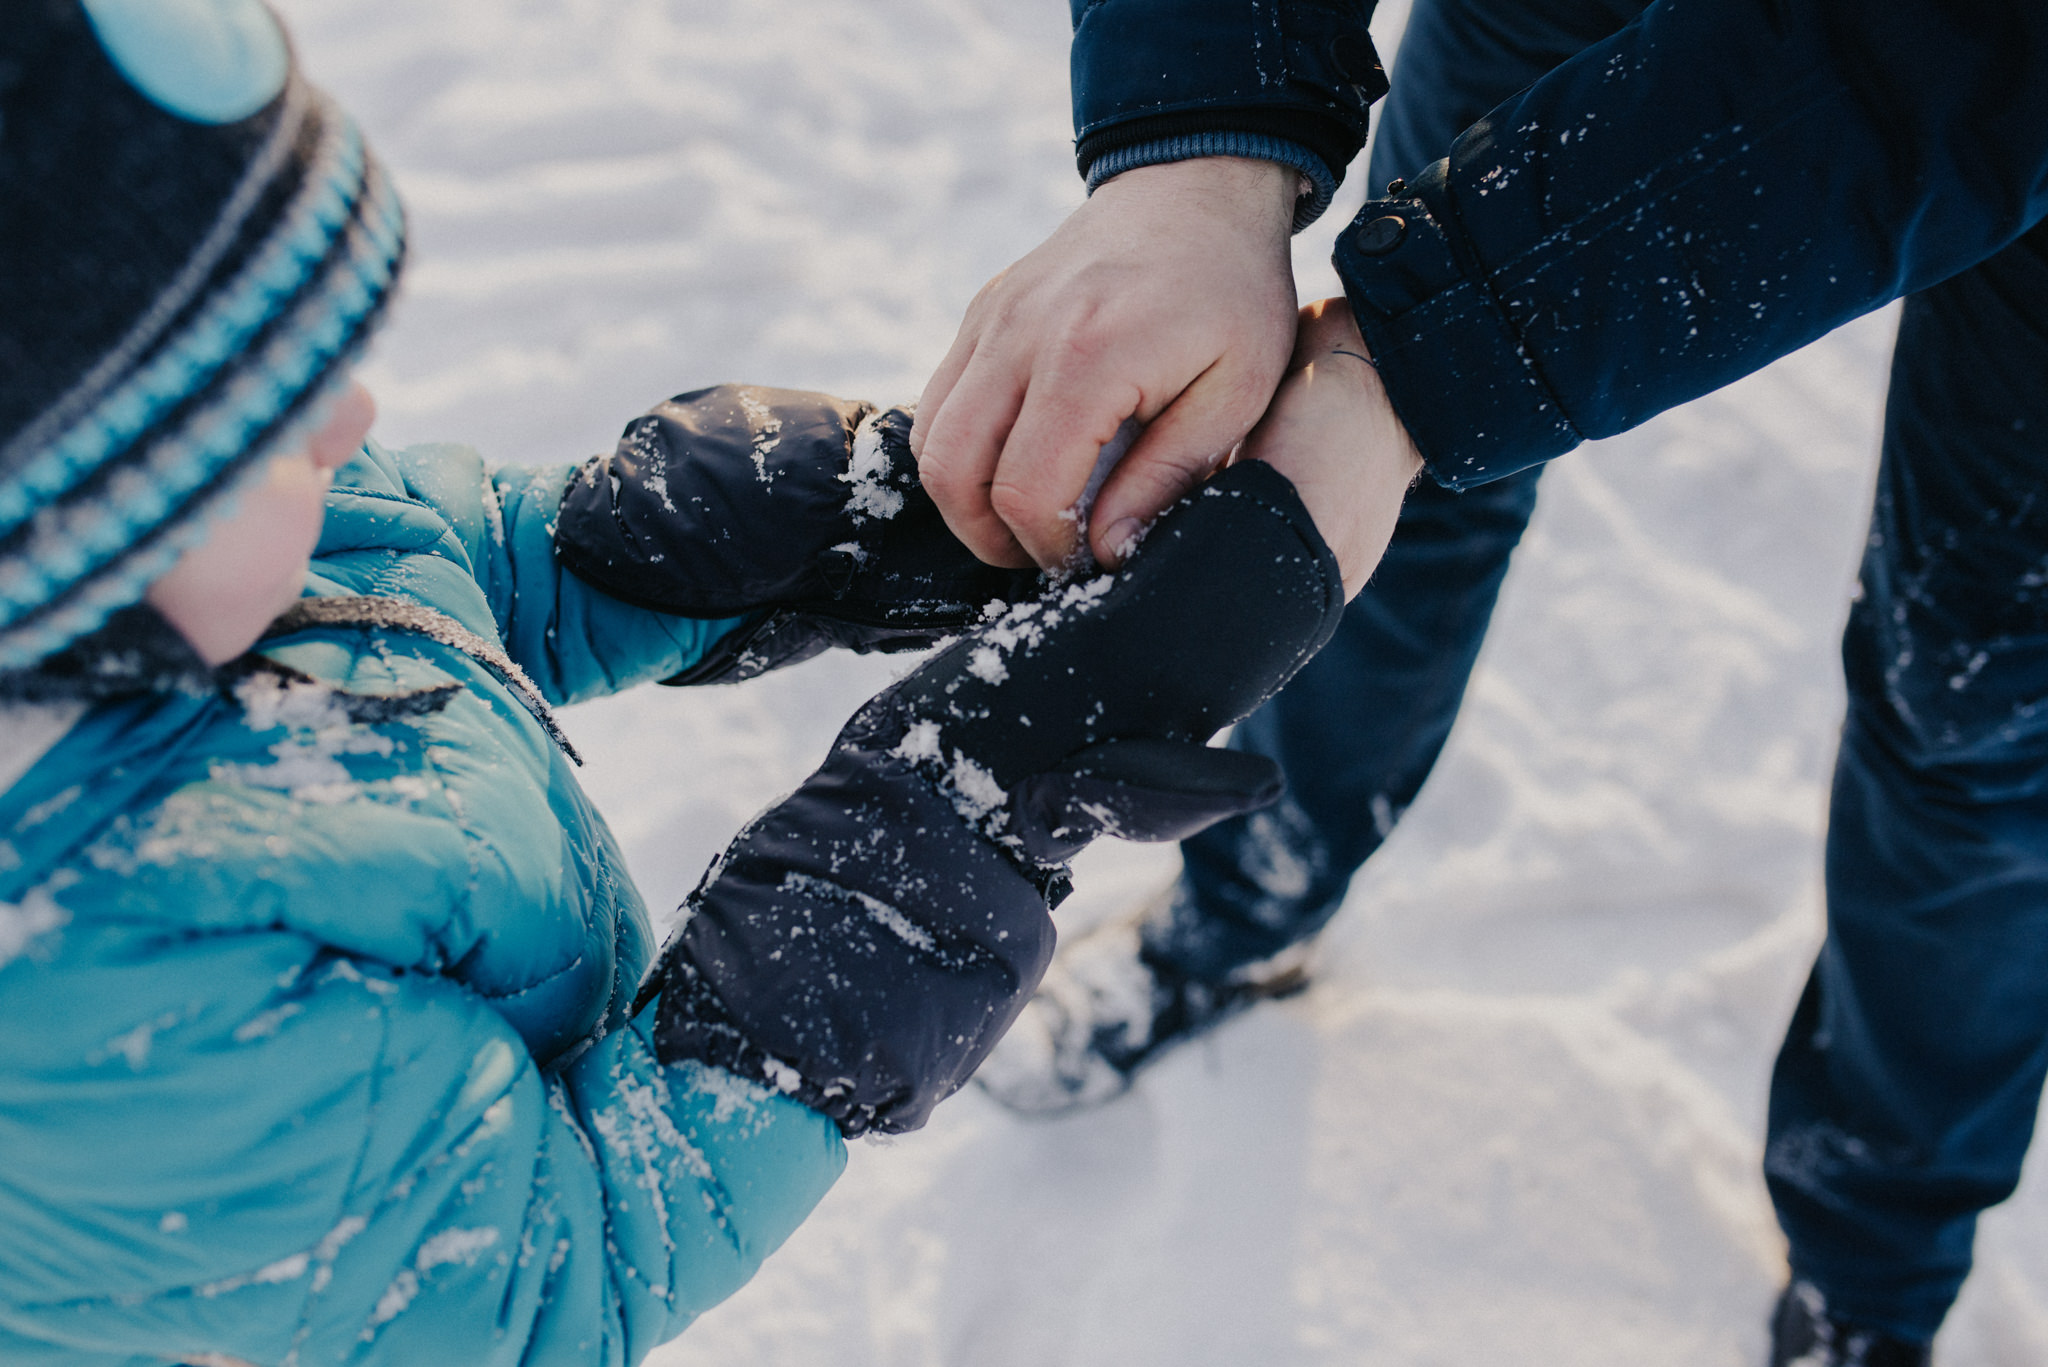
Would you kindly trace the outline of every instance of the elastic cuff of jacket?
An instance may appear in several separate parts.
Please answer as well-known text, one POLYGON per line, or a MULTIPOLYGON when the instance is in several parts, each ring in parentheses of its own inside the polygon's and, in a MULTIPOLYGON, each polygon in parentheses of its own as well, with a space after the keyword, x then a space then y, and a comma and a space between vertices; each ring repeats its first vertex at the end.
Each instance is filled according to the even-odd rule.
POLYGON ((1087 189, 1091 194, 1101 184, 1119 173, 1140 167, 1214 156, 1229 156, 1272 161, 1298 171, 1309 183, 1295 203, 1292 230, 1298 233, 1319 218, 1333 200, 1338 184, 1321 157, 1299 144, 1266 135, 1229 132, 1217 132, 1165 138, 1115 149, 1099 156, 1088 168, 1087 189))
MULTIPOLYGON (((1241 152, 1197 151, 1148 159, 1154 163, 1203 155, 1245 155, 1282 162, 1308 175, 1315 189, 1297 209, 1295 228, 1298 232, 1325 209, 1362 143, 1362 136, 1340 122, 1310 109, 1235 107, 1197 108, 1130 119, 1084 133, 1076 144, 1076 164, 1091 191, 1112 173, 1097 170, 1106 159, 1161 145, 1220 147, 1227 143, 1269 150, 1241 152), (1284 146, 1289 155, 1273 154, 1284 146), (1298 160, 1305 151, 1311 160, 1298 160)), ((1148 162, 1125 158, 1118 169, 1125 170, 1148 162)))
POLYGON ((1495 480, 1561 455, 1583 440, 1542 381, 1504 311, 1482 280, 1462 266, 1443 225, 1419 196, 1369 200, 1337 240, 1333 262, 1392 405, 1418 447, 1430 476, 1455 491, 1495 480))

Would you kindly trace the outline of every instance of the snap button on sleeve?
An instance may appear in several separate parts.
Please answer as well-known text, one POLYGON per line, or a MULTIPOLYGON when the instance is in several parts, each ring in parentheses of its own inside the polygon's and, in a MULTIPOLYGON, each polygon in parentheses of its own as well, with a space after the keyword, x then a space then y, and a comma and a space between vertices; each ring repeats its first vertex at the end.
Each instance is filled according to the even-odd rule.
POLYGON ((1408 225, 1405 218, 1396 214, 1383 214, 1370 219, 1358 227, 1354 234, 1354 243, 1358 251, 1370 256, 1382 256, 1398 248, 1407 235, 1408 225))

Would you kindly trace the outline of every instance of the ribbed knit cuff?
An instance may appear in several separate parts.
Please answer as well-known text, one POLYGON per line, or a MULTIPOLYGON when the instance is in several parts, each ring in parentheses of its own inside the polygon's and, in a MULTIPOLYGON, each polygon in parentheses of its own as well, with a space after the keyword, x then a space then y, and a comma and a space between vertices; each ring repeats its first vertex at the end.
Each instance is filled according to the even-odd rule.
POLYGON ((1296 201, 1292 229, 1297 233, 1319 218, 1333 200, 1338 185, 1323 158, 1298 143, 1269 135, 1228 131, 1210 131, 1166 137, 1105 151, 1088 166, 1087 187, 1090 193, 1114 175, 1139 167, 1214 156, 1230 156, 1271 161, 1295 169, 1309 184, 1296 201))

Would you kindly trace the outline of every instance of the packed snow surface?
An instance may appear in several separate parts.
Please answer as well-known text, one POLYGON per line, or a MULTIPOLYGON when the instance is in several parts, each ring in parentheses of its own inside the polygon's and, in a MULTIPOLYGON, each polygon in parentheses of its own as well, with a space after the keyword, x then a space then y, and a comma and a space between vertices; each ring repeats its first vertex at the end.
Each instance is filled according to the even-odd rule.
MULTIPOLYGON (((1757 1169, 1766 1069, 1819 935, 1819 836, 1840 693, 1834 645, 1863 533, 1891 318, 1854 325, 1749 381, 1556 465, 1443 765, 1327 935, 1309 994, 1258 1012, 1160 1066, 1128 1098, 1070 1121, 1023 1124, 970 1091, 915 1137, 857 1145, 844 1180, 756 1281, 655 1357, 659 1367, 1094 1367, 1756 1364, 1783 1256, 1757 1169)), ((1066 5, 1056 0, 282 0, 310 70, 356 111, 395 172, 413 213, 415 261, 394 325, 366 367, 386 441, 464 439, 506 462, 567 461, 610 446, 627 420, 667 395, 723 381, 825 389, 884 402, 914 398, 979 284, 1039 241, 1079 199, 1066 112, 1066 5)), ((564 716, 657 916, 668 914, 743 820, 815 765, 841 721, 901 663, 835 657, 735 688, 643 691, 564 716)), ((1945 1367, 2048 1362, 2048 1196, 2037 1181, 1983 1223, 1979 1268, 1940 1346, 1945 1367)), ((1087 854, 1062 922, 1071 931, 1152 892, 1172 871, 1171 851, 1117 845, 1087 854)), ((1327 247, 1364 191, 1362 164, 1335 210, 1296 243, 1304 299, 1335 293, 1327 247)), ((40 913, 0 907, 0 955, 40 913)), ((1383 3, 1376 26, 1391 51, 1405 6, 1383 3)))

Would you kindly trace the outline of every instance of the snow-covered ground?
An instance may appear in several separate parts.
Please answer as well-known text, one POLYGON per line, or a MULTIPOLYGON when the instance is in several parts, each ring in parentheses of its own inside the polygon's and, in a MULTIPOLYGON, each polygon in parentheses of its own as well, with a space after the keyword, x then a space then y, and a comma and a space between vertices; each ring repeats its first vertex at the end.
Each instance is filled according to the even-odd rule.
MULTIPOLYGON (((1839 692, 1833 650, 1865 517, 1890 319, 1850 327, 1767 373, 1554 467, 1466 710, 1438 773, 1328 935, 1311 994, 1247 1018, 1160 1067, 1126 1100, 1074 1121, 1022 1124, 970 1092, 915 1137, 858 1146, 842 1184, 754 1283, 656 1358, 663 1367, 1321 1364, 1755 1364, 1783 1256, 1756 1168, 1767 1065, 1819 934, 1818 842, 1839 692)), ((355 109, 396 171, 414 214, 416 261, 396 323, 367 368, 387 440, 465 439, 505 462, 568 460, 608 446, 626 417, 671 392, 731 378, 890 399, 914 396, 979 283, 1037 242, 1079 198, 1067 144, 1064 3, 1044 0, 283 0, 309 67, 355 109)), ((571 713, 589 787, 616 827, 658 916, 674 906, 738 824, 814 765, 841 719, 891 674, 886 662, 835 658, 737 689, 641 693, 571 713)), ((1978 1271, 1942 1345, 1946 1367, 2048 1362, 2048 1193, 2036 1182, 1984 1223, 1978 1271)), ((1124 846, 1090 852, 1062 923, 1070 930, 1144 895, 1171 874, 1171 851, 1124 846)), ((1335 292, 1325 260, 1344 202, 1298 245, 1304 298, 1335 292)), ((1388 0, 1377 25, 1391 49, 1405 6, 1388 0)))

